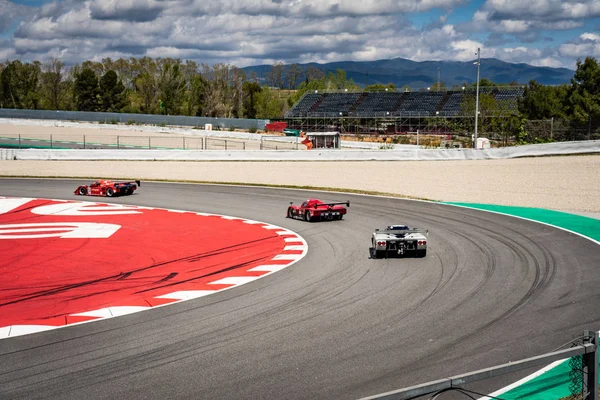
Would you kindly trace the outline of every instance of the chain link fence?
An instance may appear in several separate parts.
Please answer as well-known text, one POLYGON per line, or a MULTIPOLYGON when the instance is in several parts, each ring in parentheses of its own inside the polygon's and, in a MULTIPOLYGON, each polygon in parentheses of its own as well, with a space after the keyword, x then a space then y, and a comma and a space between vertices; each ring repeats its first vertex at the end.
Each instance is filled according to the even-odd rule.
POLYGON ((27 148, 50 149, 144 149, 167 150, 235 150, 258 149, 260 145, 257 140, 247 141, 236 139, 217 138, 194 136, 141 136, 89 134, 84 135, 76 134, 30 134, 0 135, 0 147, 8 149, 23 149, 27 148))

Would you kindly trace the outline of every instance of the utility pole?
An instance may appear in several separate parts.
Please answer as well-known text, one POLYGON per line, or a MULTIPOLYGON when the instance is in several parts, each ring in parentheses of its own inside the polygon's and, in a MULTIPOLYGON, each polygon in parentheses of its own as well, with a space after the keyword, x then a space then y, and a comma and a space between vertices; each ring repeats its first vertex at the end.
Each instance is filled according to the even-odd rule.
POLYGON ((475 126, 474 139, 473 148, 477 148, 478 126, 479 103, 479 91, 480 69, 480 48, 477 48, 477 62, 474 64, 477 64, 477 72, 476 93, 476 97, 475 120, 475 126))

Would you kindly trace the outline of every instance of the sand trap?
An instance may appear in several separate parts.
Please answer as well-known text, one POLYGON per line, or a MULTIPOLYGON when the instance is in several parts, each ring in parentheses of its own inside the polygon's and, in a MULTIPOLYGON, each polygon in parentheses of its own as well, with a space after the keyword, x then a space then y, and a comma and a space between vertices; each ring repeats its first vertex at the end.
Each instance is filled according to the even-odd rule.
MULTIPOLYGON (((503 160, 358 162, 196 162, 58 161, 0 161, 0 176, 11 176, 111 178, 137 178, 146 180, 159 179, 306 186, 329 187, 354 190, 377 191, 433 200, 474 202, 546 208, 600 216, 600 155, 546 157, 503 160)), ((17 126, 13 129, 34 129, 38 132, 74 133, 78 128, 70 127, 17 126)), ((0 129, 5 129, 7 125, 1 125, 0 129)))

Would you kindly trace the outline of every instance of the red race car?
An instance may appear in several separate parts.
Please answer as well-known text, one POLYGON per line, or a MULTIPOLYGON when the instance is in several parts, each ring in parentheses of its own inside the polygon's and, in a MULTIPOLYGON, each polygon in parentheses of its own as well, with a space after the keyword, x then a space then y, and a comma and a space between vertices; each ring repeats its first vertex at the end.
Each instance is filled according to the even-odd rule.
POLYGON ((99 180, 89 185, 82 185, 77 188, 74 193, 78 195, 105 196, 110 197, 122 195, 130 195, 142 184, 139 180, 127 182, 116 182, 108 180, 99 180))
POLYGON ((341 220, 347 212, 346 207, 350 206, 349 201, 344 202, 324 203, 323 201, 316 199, 308 199, 299 206, 295 206, 292 202, 288 208, 287 215, 288 218, 302 219, 309 222, 327 220, 341 220))

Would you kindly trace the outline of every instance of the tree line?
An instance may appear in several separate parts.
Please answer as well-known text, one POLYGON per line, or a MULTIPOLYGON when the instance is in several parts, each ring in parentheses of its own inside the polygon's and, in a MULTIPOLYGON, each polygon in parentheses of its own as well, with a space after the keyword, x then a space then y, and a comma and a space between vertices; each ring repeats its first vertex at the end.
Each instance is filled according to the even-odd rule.
MULTIPOLYGON (((226 118, 259 118, 274 119, 281 118, 288 109, 309 90, 361 90, 360 86, 356 84, 342 70, 326 73, 312 65, 304 68, 296 64, 286 66, 282 63, 274 63, 262 81, 252 72, 249 77, 244 70, 228 64, 205 65, 188 60, 144 57, 114 60, 107 58, 99 62, 89 61, 67 67, 60 59, 50 59, 44 62, 22 62, 17 60, 0 63, 0 108, 96 111, 199 116, 226 118), (289 89, 284 96, 281 90, 285 85, 289 89)), ((492 117, 498 113, 511 114, 513 130, 522 130, 525 121, 556 120, 567 127, 578 127, 597 134, 600 127, 600 67, 596 58, 588 57, 577 61, 575 74, 570 83, 557 86, 544 86, 533 80, 528 83, 516 110, 506 110, 488 94, 480 93, 480 110, 484 125, 486 115, 492 117)), ((374 84, 362 89, 370 91, 397 89, 393 84, 374 84)), ((463 108, 467 116, 474 107, 474 100, 466 96, 463 108)), ((480 87, 501 86, 482 77, 480 87)), ((489 118, 488 124, 508 123, 506 119, 489 118)), ((431 85, 431 90, 446 90, 443 82, 431 85)), ((472 89, 476 83, 463 84, 472 89)))

